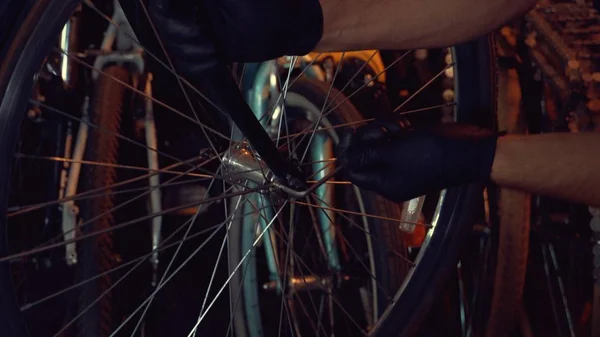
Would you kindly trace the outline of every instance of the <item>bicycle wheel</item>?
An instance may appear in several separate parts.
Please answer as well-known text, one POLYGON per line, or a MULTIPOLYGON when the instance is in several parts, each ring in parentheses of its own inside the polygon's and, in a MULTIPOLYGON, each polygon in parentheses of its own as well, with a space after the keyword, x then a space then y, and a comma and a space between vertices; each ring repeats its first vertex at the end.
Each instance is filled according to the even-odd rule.
MULTIPOLYGON (((210 143, 213 137, 206 137, 203 147, 209 147, 208 160, 205 153, 195 158, 182 159, 166 151, 175 149, 167 143, 163 148, 152 149, 168 159, 160 173, 166 176, 190 176, 209 181, 203 198, 194 204, 199 208, 196 214, 173 232, 180 234, 179 241, 171 242, 175 236, 170 235, 164 239, 161 249, 178 248, 162 267, 157 287, 152 290, 150 296, 138 300, 139 305, 120 321, 113 334, 133 334, 147 324, 155 327, 159 311, 152 303, 170 283, 207 244, 218 235, 224 239, 215 247, 215 260, 204 255, 201 261, 221 261, 229 229, 236 213, 223 205, 245 205, 250 195, 260 189, 264 191, 265 187, 258 184, 257 188, 248 188, 249 183, 256 184, 257 176, 250 177, 221 164, 231 162, 231 157, 221 157, 220 147, 210 143), (193 239, 210 232, 205 241, 198 243, 193 239), (181 252, 189 253, 182 263, 176 263, 181 252), (215 213, 224 209, 228 210, 217 220, 215 213), (241 195, 241 202, 226 201, 241 195), (196 244, 187 250, 184 242, 196 244), (202 229, 197 228, 198 219, 203 221, 202 229), (212 219, 207 215, 198 216, 202 211, 216 218, 212 219)), ((442 191, 441 198, 433 197, 431 217, 423 223, 415 221, 412 225, 426 227, 426 238, 414 251, 416 256, 411 257, 411 267, 397 292, 381 305, 381 312, 371 326, 366 320, 358 325, 358 333, 385 336, 392 334, 407 334, 417 327, 444 281, 446 273, 455 266, 461 241, 471 225, 472 215, 470 209, 473 197, 481 193, 481 186, 471 185, 442 191)), ((0 154, 1 204, 8 205, 10 171, 18 141, 23 112, 31 101, 40 104, 39 99, 31 99, 32 84, 65 23, 81 3, 76 0, 42 0, 36 2, 17 18, 15 34, 4 48, 7 52, 0 73, 0 91, 3 95, 0 107, 0 154)), ((454 61, 448 63, 440 74, 447 73, 456 80, 455 120, 464 123, 475 123, 486 126, 489 122, 495 101, 494 73, 492 65, 488 38, 455 48, 454 61)), ((42 302, 19 296, 19 304, 15 299, 12 281, 14 262, 40 252, 63 246, 63 242, 23 248, 20 252, 9 249, 5 242, 11 240, 11 222, 3 216, 0 225, 1 244, 0 249, 0 311, 3 318, 0 322, 0 331, 4 337, 27 336, 26 328, 19 309, 28 310, 42 302)), ((213 281, 218 280, 216 265, 212 271, 206 294, 199 294, 194 307, 189 307, 184 311, 192 319, 169 330, 164 326, 144 329, 146 335, 166 331, 173 335, 195 334, 201 323, 205 325, 214 305, 235 274, 243 271, 244 259, 255 250, 250 249, 224 278, 222 286, 214 286, 213 281)), ((259 149, 267 144, 257 144, 249 135, 251 146, 235 143, 221 132, 209 129, 190 103, 190 112, 182 114, 176 104, 185 105, 190 101, 187 96, 189 90, 182 90, 184 94, 179 102, 167 104, 156 98, 164 113, 170 112, 182 117, 183 122, 200 127, 197 133, 212 134, 216 138, 225 138, 222 143, 230 154, 232 149, 244 149, 254 162, 267 158, 259 149)), ((269 137, 267 143, 276 142, 284 148, 283 152, 299 162, 298 166, 302 167, 304 154, 295 152, 308 147, 294 146, 293 135, 297 144, 313 139, 315 131, 314 120, 308 126, 299 119, 290 132, 281 133, 289 140, 277 137, 272 141, 269 137)), ((304 206, 297 197, 291 198, 285 192, 277 202, 271 224, 277 222, 280 229, 286 228, 280 220, 286 204, 323 210, 321 202, 306 202, 304 206)), ((57 201, 42 201, 26 207, 10 207, 3 210, 9 220, 57 201)), ((400 222, 397 218, 387 218, 378 208, 372 210, 363 210, 357 217, 400 222)), ((238 92, 220 92, 222 108, 235 108, 238 92), (223 102, 223 95, 232 99, 223 102)), ((123 270, 127 266, 137 266, 149 257, 151 252, 136 259, 121 262, 113 270, 123 270)), ((324 207, 340 218, 349 212, 340 208, 324 207)), ((92 13, 99 9, 89 1, 82 5, 92 13)), ((131 225, 135 222, 112 225, 113 231, 131 225)), ((161 51, 147 50, 146 57, 153 58, 161 51)), ((89 66, 86 59, 64 52, 82 63, 89 66)), ((280 110, 274 109, 270 115, 280 112, 280 119, 287 118, 280 110)), ((27 323, 36 324, 35 317, 28 316, 27 323)), ((285 231, 281 230, 278 237, 288 238, 285 231)), ((403 111, 401 106, 398 111, 407 114, 417 111, 403 111)), ((321 107, 321 117, 329 114, 321 107)), ((184 86, 175 75, 176 85, 184 86)), ((121 278, 113 282, 114 288, 120 283, 121 278)), ((168 123, 176 123, 173 118, 167 117, 168 123)), ((215 89, 222 89, 222 83, 217 83, 215 89)), ((133 169, 149 172, 140 166, 133 169)), ((425 111, 435 110, 435 107, 426 107, 425 111)), ((296 232, 287 227, 290 236, 296 232)), ((329 105, 339 97, 331 97, 329 105)), ((284 317, 292 317, 288 309, 284 317)), ((323 181, 325 186, 336 182, 323 181)), ((224 329, 229 329, 229 322, 225 322, 224 329)), ((164 184, 177 182, 168 179, 164 184)), ((259 170, 272 168, 261 166, 259 170)), ((310 193, 311 198, 319 197, 310 193)), ((172 71, 166 72, 173 77, 172 71)), ((129 275, 128 270, 122 277, 129 275)))

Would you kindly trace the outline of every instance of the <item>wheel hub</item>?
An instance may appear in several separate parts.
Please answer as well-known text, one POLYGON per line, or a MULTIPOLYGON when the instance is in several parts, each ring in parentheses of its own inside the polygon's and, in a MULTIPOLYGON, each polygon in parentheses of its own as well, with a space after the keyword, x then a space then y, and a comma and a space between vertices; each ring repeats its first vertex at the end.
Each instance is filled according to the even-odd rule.
POLYGON ((269 190, 274 193, 279 195, 283 194, 292 198, 303 198, 331 178, 338 171, 335 171, 308 187, 306 180, 302 172, 297 164, 292 165, 297 174, 288 173, 285 177, 277 177, 263 160, 252 149, 249 143, 245 142, 239 142, 232 145, 225 153, 222 159, 225 175, 235 181, 249 181, 259 186, 268 186, 269 190))

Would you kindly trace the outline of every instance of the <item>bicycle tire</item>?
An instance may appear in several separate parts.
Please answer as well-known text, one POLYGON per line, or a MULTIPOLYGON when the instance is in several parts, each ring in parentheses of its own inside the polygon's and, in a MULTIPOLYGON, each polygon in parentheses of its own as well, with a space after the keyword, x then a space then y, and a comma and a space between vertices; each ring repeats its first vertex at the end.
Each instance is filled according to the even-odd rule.
MULTIPOLYGON (((486 337, 501 337, 511 335, 516 327, 519 310, 522 304, 528 259, 531 206, 531 195, 524 192, 500 188, 496 191, 498 203, 495 208, 498 229, 494 231, 498 233, 495 273, 493 284, 493 292, 488 323, 486 329, 486 337)), ((499 101, 499 105, 504 103, 508 106, 500 106, 498 114, 498 126, 500 130, 506 131, 510 134, 524 134, 527 130, 523 116, 521 117, 519 99, 513 93, 509 91, 511 87, 507 81, 509 74, 502 74, 498 79, 503 82, 499 85, 503 101, 499 101)))
MULTIPOLYGON (((443 288, 450 273, 456 268, 460 249, 474 223, 474 209, 478 204, 483 188, 479 183, 447 189, 444 196, 445 201, 437 215, 437 223, 441 225, 427 238, 428 244, 439 248, 434 251, 426 250, 421 263, 412 271, 414 280, 404 286, 403 291, 394 298, 394 304, 387 313, 393 319, 383 319, 373 332, 373 336, 411 336, 416 334, 443 288)), ((493 37, 489 35, 476 40, 453 47, 456 106, 455 121, 459 123, 472 124, 488 128, 495 127, 495 115, 497 100, 497 79, 495 55, 493 47, 493 37)))
MULTIPOLYGON (((4 182, 8 181, 11 160, 18 137, 18 126, 23 117, 21 113, 25 109, 34 76, 45 56, 44 51, 50 50, 53 40, 45 37, 57 35, 68 17, 81 1, 75 0, 58 1, 48 0, 40 0, 35 2, 24 20, 18 22, 19 30, 9 44, 0 72, 0 94, 2 98, 0 107, 0 181, 4 182)), ((472 212, 469 211, 475 196, 481 192, 482 186, 476 184, 449 189, 445 194, 446 205, 441 208, 438 218, 440 226, 428 240, 438 248, 434 252, 430 250, 424 254, 425 266, 414 270, 415 281, 406 286, 398 300, 402 300, 403 306, 394 306, 388 314, 395 319, 389 319, 377 327, 376 332, 379 336, 396 335, 401 331, 405 334, 413 330, 404 328, 417 326, 441 287, 450 268, 454 267, 458 257, 458 249, 472 222, 472 212)), ((459 79, 457 91, 466 94, 458 96, 457 121, 486 126, 489 120, 490 107, 495 104, 494 96, 495 82, 489 79, 493 77, 489 55, 489 38, 457 47, 456 72, 459 79)), ((0 264, 0 313, 3 318, 0 322, 0 333, 6 337, 17 337, 28 336, 14 297, 8 262, 0 264)), ((8 185, 3 183, 4 188, 0 189, 0 203, 6 206, 8 185)), ((6 238, 0 238, 0 254, 5 255, 8 251, 6 238)), ((5 235, 6 219, 0 218, 0 235, 5 235)))
MULTIPOLYGON (((84 172, 83 191, 98 189, 116 182, 116 169, 119 147, 119 141, 118 137, 126 92, 126 88, 121 85, 115 85, 115 79, 125 83, 130 83, 130 73, 126 68, 118 66, 111 66, 103 70, 109 77, 101 75, 95 83, 89 111, 91 123, 102 129, 90 131, 85 154, 86 161, 97 161, 100 157, 105 165, 87 165, 84 172)), ((96 303, 93 302, 103 293, 109 289, 112 283, 110 274, 107 274, 95 281, 86 283, 80 288, 79 305, 81 311, 93 303, 90 309, 78 320, 78 332, 80 336, 89 337, 105 337, 110 335, 112 326, 111 322, 112 310, 111 296, 110 291, 96 303)), ((79 245, 79 258, 78 267, 81 280, 86 280, 111 269, 114 265, 113 232, 107 231, 101 234, 82 241, 79 245)), ((114 195, 111 188, 100 196, 87 200, 82 208, 81 214, 82 220, 96 219, 82 229, 83 234, 87 234, 105 230, 114 225, 113 213, 106 212, 114 207, 114 195)))
POLYGON ((523 292, 529 252, 530 194, 506 189, 499 189, 499 232, 493 294, 486 336, 491 337, 511 336, 516 326, 520 306, 522 305, 523 292))
MULTIPOLYGON (((379 219, 369 219, 369 231, 376 241, 374 245, 374 253, 375 271, 378 283, 388 294, 392 294, 401 285, 403 278, 408 273, 408 267, 396 258, 393 253, 404 249, 404 236, 397 223, 379 219)), ((289 89, 286 101, 290 103, 288 109, 303 109, 300 105, 311 104, 314 110, 319 111, 329 97, 336 97, 335 101, 329 103, 336 108, 329 114, 328 119, 333 125, 356 122, 364 119, 361 114, 347 97, 334 88, 329 93, 330 87, 325 83, 306 78, 298 79, 289 89), (302 101, 297 105, 292 105, 294 101, 302 101), (302 99, 295 100, 295 96, 302 99)), ((261 324, 260 314, 256 312, 257 303, 250 303, 257 300, 255 292, 258 288, 248 280, 252 281, 256 278, 252 260, 246 260, 242 266, 242 271, 235 274, 232 280, 230 293, 234 295, 230 299, 234 312, 234 326, 237 337, 255 337, 264 336, 261 324)), ((252 243, 253 237, 243 235, 244 227, 242 217, 237 216, 231 226, 229 237, 230 261, 231 268, 237 266, 252 243)), ((361 196, 368 214, 375 214, 389 218, 399 218, 402 210, 400 206, 372 193, 361 192, 361 196)), ((378 291, 378 303, 385 302, 388 295, 383 291, 378 291)), ((343 128, 337 129, 338 133, 348 131, 343 128)), ((239 197, 234 199, 232 205, 236 204, 239 197)), ((247 213, 243 209, 239 213, 247 213)), ((384 310, 384 306, 377 309, 384 310)), ((353 127, 360 126, 356 123, 353 127)))
MULTIPOLYGON (((34 3, 28 2, 20 11, 20 16, 2 16, 2 20, 12 21, 11 27, 19 27, 17 31, 10 34, 1 48, 3 57, 0 69, 0 164, 0 179, 4 182, 0 191, 0 204, 6 208, 9 176, 11 168, 9 163, 16 147, 20 123, 24 116, 23 112, 31 92, 33 76, 39 69, 44 57, 33 52, 35 49, 49 50, 54 42, 50 40, 29 40, 30 36, 42 33, 45 29, 57 34, 64 22, 59 23, 63 11, 73 12, 77 4, 64 2, 62 6, 56 6, 47 10, 50 1, 44 0, 34 3), (38 25, 39 20, 54 22, 44 27, 38 25), (19 78, 18 74, 22 75, 29 74, 31 78, 19 78), (24 54, 25 49, 30 52, 24 54)), ((12 290, 12 282, 9 262, 1 262, 0 267, 0 316, 0 332, 3 336, 12 337, 25 337, 29 336, 23 317, 20 313, 15 294, 12 290)), ((0 254, 5 255, 9 252, 9 248, 6 236, 6 219, 3 215, 0 220, 0 254)), ((8 9, 20 1, 13 0, 7 5, 8 9)))

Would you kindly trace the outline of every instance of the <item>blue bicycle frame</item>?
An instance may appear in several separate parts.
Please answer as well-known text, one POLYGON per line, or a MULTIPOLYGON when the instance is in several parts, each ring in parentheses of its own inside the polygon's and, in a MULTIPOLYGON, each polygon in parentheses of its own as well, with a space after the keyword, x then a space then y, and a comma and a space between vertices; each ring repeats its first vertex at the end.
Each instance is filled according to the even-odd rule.
MULTIPOLYGON (((281 66, 279 60, 273 60, 267 62, 246 64, 241 85, 243 95, 256 117, 267 131, 279 130, 282 118, 269 118, 271 102, 265 97, 265 93, 271 93, 270 97, 276 97, 280 100, 280 74, 281 66)), ((328 205, 333 204, 333 191, 325 184, 317 188, 315 192, 318 198, 319 209, 317 218, 330 269, 336 271, 341 270, 335 237, 335 228, 333 224, 334 215, 332 211, 327 210, 328 205)), ((333 167, 327 163, 325 156, 331 156, 331 151, 324 151, 332 140, 325 134, 316 133, 312 140, 309 153, 315 180, 322 179, 333 171, 333 167)), ((263 237, 263 243, 265 250, 270 280, 277 284, 277 290, 281 291, 281 287, 278 260, 277 247, 274 243, 274 236, 270 228, 263 237)), ((258 192, 251 196, 249 201, 255 204, 262 213, 258 220, 259 230, 264 231, 273 217, 273 209, 269 199, 258 192)), ((325 77, 322 70, 318 66, 310 65, 301 60, 299 66, 304 70, 302 76, 324 81, 325 77)), ((242 221, 242 226, 256 226, 252 217, 245 217, 242 221)), ((280 102, 274 102, 280 106, 275 109, 286 109, 280 102)))

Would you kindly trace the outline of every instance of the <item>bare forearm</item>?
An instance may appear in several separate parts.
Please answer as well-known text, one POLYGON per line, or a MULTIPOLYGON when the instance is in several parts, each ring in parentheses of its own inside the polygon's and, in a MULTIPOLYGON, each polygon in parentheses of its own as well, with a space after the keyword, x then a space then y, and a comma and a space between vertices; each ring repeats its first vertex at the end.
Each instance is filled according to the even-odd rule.
POLYGON ((600 206, 600 133, 590 133, 575 134, 567 133, 554 133, 545 135, 507 136, 499 139, 491 174, 492 180, 501 186, 522 190, 535 194, 549 196, 595 206, 600 206))
POLYGON ((507 21, 524 13, 534 5, 535 0, 321 0, 324 16, 324 36, 317 46, 317 51, 332 51, 374 49, 399 49, 443 47, 466 41, 490 32, 503 24, 507 21))

